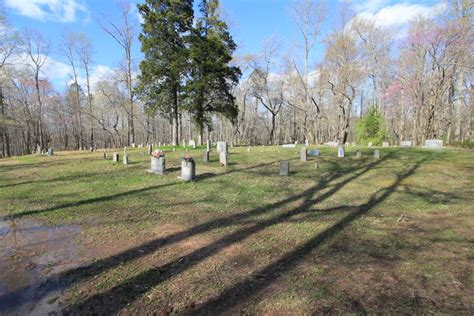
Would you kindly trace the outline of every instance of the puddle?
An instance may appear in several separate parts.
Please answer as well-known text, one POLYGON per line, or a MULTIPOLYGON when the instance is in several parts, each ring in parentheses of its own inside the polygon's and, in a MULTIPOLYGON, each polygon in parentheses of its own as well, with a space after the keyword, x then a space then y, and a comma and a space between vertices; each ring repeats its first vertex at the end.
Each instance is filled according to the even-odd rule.
POLYGON ((60 279, 53 277, 63 271, 83 265, 90 260, 91 256, 87 254, 85 249, 78 244, 78 237, 81 231, 78 225, 45 226, 33 221, 15 220, 0 220, 0 315, 21 315, 30 314, 39 315, 60 315, 60 295, 66 284, 61 284, 60 279))

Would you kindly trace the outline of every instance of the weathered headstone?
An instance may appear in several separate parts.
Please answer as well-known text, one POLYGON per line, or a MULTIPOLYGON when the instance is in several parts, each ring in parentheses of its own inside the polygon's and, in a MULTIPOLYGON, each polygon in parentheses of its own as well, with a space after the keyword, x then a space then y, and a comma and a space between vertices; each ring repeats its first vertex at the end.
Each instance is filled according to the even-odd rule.
POLYGON ((339 146, 338 149, 338 157, 344 157, 345 153, 344 148, 343 146, 339 146))
POLYGON ((289 168, 290 170, 289 162, 287 161, 281 161, 280 164, 280 171, 279 175, 284 176, 288 176, 290 171, 289 168))
POLYGON ((320 151, 315 149, 312 149, 308 151, 308 154, 311 156, 318 156, 320 155, 320 151))
POLYGON ((306 162, 307 160, 307 151, 306 147, 302 147, 304 148, 301 148, 300 155, 300 160, 306 162))
POLYGON ((412 146, 412 141, 401 141, 400 143, 400 147, 405 148, 413 147, 412 146))
POLYGON ((218 153, 223 152, 227 152, 228 150, 227 143, 225 142, 217 142, 217 151, 218 153))
POLYGON ((210 152, 206 150, 207 151, 204 151, 203 157, 203 161, 204 163, 208 163, 209 161, 209 156, 210 152))
POLYGON ((48 156, 53 156, 54 154, 54 149, 53 148, 49 148, 48 150, 48 154, 47 152, 48 156))
POLYGON ((386 147, 384 148, 389 147, 389 143, 387 142, 383 142, 382 145, 382 147, 386 147))
POLYGON ((195 177, 195 164, 194 160, 183 160, 181 164, 181 179, 185 181, 190 181, 194 179, 195 177))
POLYGON ((442 149, 443 147, 443 140, 433 139, 427 139, 429 140, 425 140, 425 147, 432 149, 442 149))
POLYGON ((165 161, 165 157, 161 157, 155 158, 157 157, 151 157, 151 167, 149 171, 151 173, 163 175, 165 172, 166 166, 165 161))
POLYGON ((359 151, 357 151, 356 156, 357 158, 361 158, 362 157, 362 153, 359 151))
POLYGON ((128 158, 128 154, 124 154, 123 159, 123 163, 124 165, 128 165, 129 161, 128 158))
POLYGON ((147 147, 148 153, 148 155, 151 155, 153 151, 153 146, 150 144, 149 143, 147 147))
POLYGON ((220 165, 223 166, 227 166, 227 152, 221 152, 219 153, 219 157, 220 165))
POLYGON ((380 150, 374 150, 374 157, 375 159, 379 159, 380 157, 380 150))
POLYGON ((296 148, 296 144, 283 144, 282 147, 285 148, 296 148))
POLYGON ((118 162, 119 160, 119 154, 117 153, 113 153, 113 162, 118 162))

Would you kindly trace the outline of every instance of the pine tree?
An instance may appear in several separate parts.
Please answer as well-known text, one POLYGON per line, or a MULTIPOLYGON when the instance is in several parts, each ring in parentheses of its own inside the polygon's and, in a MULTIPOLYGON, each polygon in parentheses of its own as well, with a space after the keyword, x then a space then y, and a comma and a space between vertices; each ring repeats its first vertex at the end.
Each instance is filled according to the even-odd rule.
POLYGON ((211 129, 211 113, 220 113, 232 121, 236 119, 238 111, 232 89, 238 82, 241 72, 239 68, 230 65, 233 53, 237 47, 230 34, 226 23, 220 19, 218 12, 219 6, 219 0, 202 0, 200 7, 201 16, 197 20, 196 25, 193 29, 190 38, 190 73, 186 85, 186 101, 187 109, 193 116, 194 121, 198 128, 202 139, 205 126, 211 129))
POLYGON ((194 14, 191 0, 147 0, 144 4, 138 5, 138 9, 143 18, 142 31, 139 37, 142 47, 144 58, 140 65, 141 74, 138 79, 137 92, 146 103, 147 108, 159 111, 171 120, 173 126, 172 137, 173 145, 177 145, 179 141, 178 134, 178 120, 181 104, 180 100, 185 78, 188 71, 189 51, 187 45, 188 38, 192 28, 194 14))

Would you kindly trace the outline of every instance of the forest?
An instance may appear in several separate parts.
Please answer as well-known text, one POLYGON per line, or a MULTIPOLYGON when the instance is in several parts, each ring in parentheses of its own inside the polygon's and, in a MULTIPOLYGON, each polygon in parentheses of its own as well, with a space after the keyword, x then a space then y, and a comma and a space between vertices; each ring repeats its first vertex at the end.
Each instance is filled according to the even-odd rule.
POLYGON ((192 0, 148 0, 137 7, 134 3, 123 1, 117 3, 121 19, 99 20, 102 31, 114 40, 123 57, 112 73, 96 82, 90 80, 94 65, 95 45, 88 33, 67 29, 61 38, 48 38, 33 28, 18 29, 13 26, 7 11, 3 10, 0 17, 0 157, 30 154, 42 149, 53 147, 58 150, 69 150, 123 147, 138 144, 177 145, 192 139, 199 143, 224 140, 236 145, 261 145, 295 143, 323 144, 329 142, 366 144, 369 139, 376 144, 386 141, 393 145, 409 139, 416 145, 422 145, 425 139, 442 139, 446 145, 471 146, 474 125, 473 82, 473 0, 457 0, 440 2, 434 15, 414 18, 406 30, 385 27, 353 12, 347 3, 339 3, 337 22, 328 33, 321 30, 328 18, 327 3, 313 0, 293 0, 289 6, 288 14, 298 31, 298 46, 291 50, 283 49, 282 41, 289 40, 273 36, 262 42, 260 52, 253 54, 240 54, 224 12, 218 0, 201 0, 194 8, 192 0), (57 54, 66 60, 71 70, 62 90, 55 86, 44 72, 45 63, 57 54), (321 61, 314 62, 310 57, 317 45, 325 46, 321 61), (377 120, 376 128, 367 134, 360 127, 370 118, 377 120), (131 13, 137 10, 143 19, 137 23, 131 13))

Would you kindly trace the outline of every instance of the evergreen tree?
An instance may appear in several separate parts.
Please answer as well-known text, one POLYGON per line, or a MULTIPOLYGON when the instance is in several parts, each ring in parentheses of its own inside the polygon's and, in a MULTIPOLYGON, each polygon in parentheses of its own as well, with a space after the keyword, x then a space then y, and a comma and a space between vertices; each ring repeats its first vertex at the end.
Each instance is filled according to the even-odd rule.
POLYGON ((188 52, 187 41, 192 28, 194 14, 191 0, 148 0, 143 4, 138 5, 138 9, 143 18, 142 31, 139 37, 142 47, 144 58, 140 65, 141 74, 138 79, 137 93, 142 97, 148 108, 157 110, 170 119, 173 125, 172 138, 174 146, 179 143, 178 134, 178 122, 180 103, 180 95, 183 89, 184 80, 188 69, 188 52))
POLYGON ((236 119, 238 111, 232 89, 238 82, 241 73, 240 68, 228 65, 232 59, 232 55, 237 46, 233 40, 228 30, 227 24, 219 18, 218 10, 219 6, 219 0, 202 0, 200 7, 201 16, 197 20, 190 37, 190 71, 186 86, 186 101, 187 109, 193 116, 194 122, 198 126, 202 141, 205 127, 211 128, 211 113, 220 113, 232 121, 236 119))
POLYGON ((376 106, 373 106, 369 111, 366 116, 358 121, 356 127, 356 138, 358 142, 365 145, 371 142, 375 145, 381 145, 383 141, 387 138, 385 123, 383 115, 379 112, 376 106))

